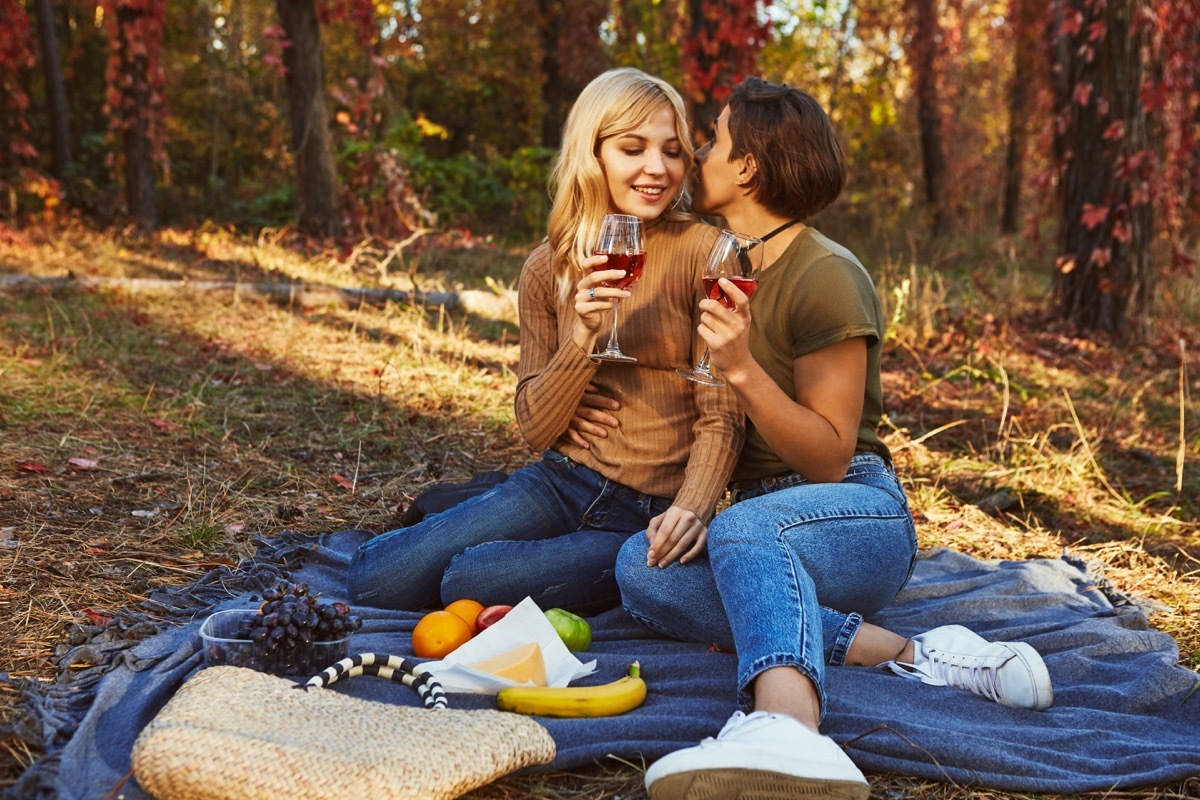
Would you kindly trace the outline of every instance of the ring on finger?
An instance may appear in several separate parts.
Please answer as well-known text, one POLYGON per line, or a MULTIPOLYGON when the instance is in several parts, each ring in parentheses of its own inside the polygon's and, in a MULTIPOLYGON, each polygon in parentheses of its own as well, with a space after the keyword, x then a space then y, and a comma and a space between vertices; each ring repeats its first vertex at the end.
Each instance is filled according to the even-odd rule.
POLYGON ((592 300, 596 299, 595 287, 591 287, 590 289, 589 287, 589 295, 592 300))

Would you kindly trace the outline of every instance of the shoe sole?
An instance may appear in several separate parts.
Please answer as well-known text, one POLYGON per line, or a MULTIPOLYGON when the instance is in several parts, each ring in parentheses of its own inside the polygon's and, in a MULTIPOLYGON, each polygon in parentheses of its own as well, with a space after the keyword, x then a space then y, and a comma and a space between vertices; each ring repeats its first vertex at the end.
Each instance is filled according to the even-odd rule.
POLYGON ((796 798, 836 800, 867 800, 870 793, 870 784, 853 781, 826 780, 793 776, 765 770, 727 769, 711 769, 677 773, 657 779, 648 789, 650 800, 792 800, 796 798))

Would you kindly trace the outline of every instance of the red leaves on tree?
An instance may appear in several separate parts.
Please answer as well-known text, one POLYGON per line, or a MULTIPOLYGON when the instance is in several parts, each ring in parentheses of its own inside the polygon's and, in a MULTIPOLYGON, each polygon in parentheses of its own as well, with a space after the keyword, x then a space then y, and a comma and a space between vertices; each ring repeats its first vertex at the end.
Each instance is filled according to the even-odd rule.
POLYGON ((1104 223, 1108 219, 1109 208, 1106 206, 1099 206, 1084 202, 1081 217, 1081 221, 1084 226, 1089 229, 1093 229, 1104 223))
POLYGON ((370 50, 378 37, 377 18, 374 0, 325 0, 318 4, 318 14, 322 26, 337 22, 347 21, 351 23, 358 39, 365 49, 370 50))
POLYGON ((1083 26, 1083 22, 1084 18, 1082 12, 1077 9, 1072 9, 1064 13, 1060 27, 1060 34, 1064 36, 1073 36, 1079 33, 1083 26))
POLYGON ((18 158, 31 160, 37 158, 37 150, 27 141, 23 139, 18 139, 11 142, 9 148, 10 153, 18 158))
POLYGON ((1120 219, 1113 222, 1112 235, 1114 239, 1124 244, 1128 244, 1132 239, 1132 230, 1127 219, 1120 219))
POLYGON ((30 128, 26 115, 31 101, 25 90, 25 72, 35 65, 32 33, 28 15, 19 0, 0 0, 0 76, 0 143, 6 143, 7 147, 0 147, 0 192, 6 195, 12 190, 22 190, 35 175, 30 166, 38 156, 37 151, 26 137, 30 128))
POLYGON ((699 18, 692 21, 695 35, 685 42, 682 59, 685 89, 693 101, 700 104, 710 101, 721 102, 738 81, 756 72, 758 54, 765 45, 771 26, 769 21, 761 18, 756 0, 702 0, 691 7, 699 10, 699 18))
POLYGON ((164 76, 162 56, 163 37, 167 6, 166 0, 101 0, 109 48, 109 59, 106 71, 107 85, 105 111, 109 115, 110 133, 115 134, 146 123, 155 161, 163 157, 165 117, 164 76))
MULTIPOLYGON (((1112 257, 1112 253, 1111 248, 1104 247, 1094 249, 1091 254, 1090 263, 1102 268, 1111 263, 1112 257)), ((1111 283, 1107 290, 1101 288, 1104 293, 1111 292, 1111 283)))
POLYGON ((1060 165, 1064 204, 1060 272, 1071 277, 1057 282, 1060 303, 1078 324, 1120 331, 1123 321, 1141 314, 1158 272, 1167 269, 1160 259, 1150 259, 1150 237, 1159 234, 1176 250, 1195 226, 1195 198, 1200 187, 1200 167, 1195 158, 1200 122, 1200 77, 1195 66, 1200 60, 1200 4, 1193 0, 1063 0, 1054 7, 1059 20, 1052 47, 1055 59, 1057 97, 1055 154, 1060 165), (1108 296, 1104 304, 1094 302, 1098 293, 1108 296))

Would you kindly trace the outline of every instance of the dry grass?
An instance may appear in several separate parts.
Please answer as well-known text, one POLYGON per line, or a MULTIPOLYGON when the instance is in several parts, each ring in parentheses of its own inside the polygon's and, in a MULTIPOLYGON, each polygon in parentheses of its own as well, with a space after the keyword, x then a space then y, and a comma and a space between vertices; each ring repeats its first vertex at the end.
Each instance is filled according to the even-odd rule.
MULTIPOLYGON (((331 296, 264 296, 224 291, 134 292, 120 288, 0 291, 0 613, 11 622, 0 631, 0 672, 46 681, 78 665, 59 665, 58 657, 111 614, 161 585, 187 583, 217 564, 232 564, 249 552, 253 535, 392 527, 405 504, 428 483, 526 463, 510 414, 518 347, 513 316, 378 303, 346 304, 331 296)), ((886 432, 910 491, 923 546, 944 544, 985 558, 1056 556, 1065 548, 1102 563, 1116 587, 1145 599, 1154 624, 1176 636, 1185 666, 1200 667, 1200 529, 1197 519, 1199 431, 1193 394, 1199 377, 1195 319, 1161 327, 1151 343, 1119 349, 1072 337, 1037 314, 1039 278, 1008 258, 976 266, 988 281, 890 262, 878 268, 880 289, 895 324, 885 360, 886 432)), ((0 272, 48 276, 83 275, 448 290, 512 286, 522 256, 477 248, 429 249, 416 259, 379 265, 380 252, 342 253, 302 246, 286 231, 245 241, 219 230, 167 231, 149 240, 70 227, 26 232, 0 231, 0 272)), ((489 799, 643 797, 639 766, 610 762, 584 771, 502 780, 471 795, 489 799)), ((1014 797, 1000 793, 876 775, 873 792, 884 797, 1014 797)), ((31 746, 13 737, 0 741, 0 787, 37 757, 31 746)), ((1096 797, 1172 798, 1197 795, 1195 782, 1096 797)), ((0 723, 14 721, 17 697, 0 683, 0 723)))

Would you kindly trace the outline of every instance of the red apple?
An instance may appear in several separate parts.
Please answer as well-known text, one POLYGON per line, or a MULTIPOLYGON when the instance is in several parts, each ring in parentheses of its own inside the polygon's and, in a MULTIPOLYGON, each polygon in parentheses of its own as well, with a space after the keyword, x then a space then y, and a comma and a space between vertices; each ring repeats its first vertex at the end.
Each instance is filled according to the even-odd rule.
POLYGON ((504 618, 513 608, 511 605, 494 605, 486 607, 480 611, 476 619, 476 625, 479 633, 504 618))

